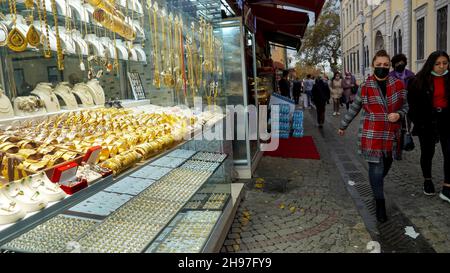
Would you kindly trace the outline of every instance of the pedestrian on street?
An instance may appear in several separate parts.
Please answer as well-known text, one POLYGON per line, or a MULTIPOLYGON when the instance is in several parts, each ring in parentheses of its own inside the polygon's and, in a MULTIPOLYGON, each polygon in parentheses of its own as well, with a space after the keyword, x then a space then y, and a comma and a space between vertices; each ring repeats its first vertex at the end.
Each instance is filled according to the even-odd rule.
POLYGON ((331 88, 331 97, 333 100, 333 107, 334 113, 333 111, 333 116, 340 115, 340 101, 343 94, 342 81, 342 80, 341 76, 339 72, 335 72, 330 84, 331 88))
MULTIPOLYGON (((411 71, 407 69, 406 70, 407 63, 407 59, 405 55, 401 53, 392 57, 391 62, 392 66, 394 70, 390 72, 390 76, 394 77, 399 80, 403 82, 405 87, 407 87, 410 80, 414 78, 415 74, 411 71)), ((403 119, 402 122, 402 127, 406 129, 407 128, 412 128, 411 123, 412 123, 410 119, 403 119)))
POLYGON ((350 72, 346 71, 348 72, 345 72, 345 77, 342 82, 343 94, 343 95, 345 98, 346 109, 349 110, 349 107, 352 102, 353 102, 354 96, 352 93, 353 88, 355 88, 355 83, 353 82, 353 78, 350 72))
POLYGON ((293 94, 294 100, 296 105, 299 104, 299 99, 301 94, 302 88, 302 84, 299 77, 297 76, 295 80, 293 82, 293 94))
POLYGON ((279 86, 280 94, 285 97, 290 98, 290 84, 287 78, 288 78, 289 71, 285 70, 283 72, 283 76, 281 80, 278 82, 279 86))
POLYGON ((338 134, 342 136, 349 125, 362 109, 362 122, 360 126, 358 144, 360 153, 368 163, 369 167, 369 178, 375 199, 376 203, 376 217, 379 222, 386 222, 387 218, 385 206, 384 185, 384 179, 389 171, 394 159, 399 159, 401 155, 401 147, 400 143, 401 135, 401 118, 408 113, 407 92, 403 83, 393 77, 389 76, 390 62, 390 58, 385 50, 379 50, 373 58, 372 65, 375 74, 368 77, 366 81, 361 85, 354 100, 345 116, 342 120, 338 134))
POLYGON ((312 91, 312 100, 316 107, 318 127, 323 128, 325 117, 326 104, 327 102, 330 98, 330 89, 323 79, 319 76, 314 85, 312 91))
POLYGON ((444 177, 443 188, 439 195, 441 199, 450 202, 450 131, 449 127, 450 121, 449 101, 450 91, 449 56, 445 51, 436 51, 430 55, 420 72, 410 82, 408 86, 408 101, 410 105, 409 116, 414 125, 412 134, 419 137, 421 152, 420 162, 424 181, 423 190, 426 195, 435 195, 435 189, 432 180, 432 162, 435 151, 435 144, 440 141, 444 160, 444 177))
POLYGON ((311 75, 309 74, 308 74, 306 79, 303 81, 303 85, 305 93, 307 97, 306 99, 305 106, 306 108, 311 109, 312 95, 312 91, 314 84, 314 80, 313 80, 311 75))
POLYGON ((403 54, 398 54, 393 57, 392 58, 391 62, 394 70, 390 72, 390 76, 394 77, 399 80, 403 82, 405 86, 408 86, 408 83, 410 79, 414 78, 415 74, 411 71, 408 69, 406 69, 407 63, 407 59, 405 55, 403 54))

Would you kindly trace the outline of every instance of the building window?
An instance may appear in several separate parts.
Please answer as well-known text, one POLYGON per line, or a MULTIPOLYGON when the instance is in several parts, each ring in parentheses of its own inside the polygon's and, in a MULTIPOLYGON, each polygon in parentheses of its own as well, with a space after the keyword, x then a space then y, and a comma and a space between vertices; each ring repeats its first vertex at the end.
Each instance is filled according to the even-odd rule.
POLYGON ((437 11, 437 50, 441 50, 446 51, 447 49, 447 6, 445 6, 437 11))
POLYGON ((394 32, 394 55, 397 55, 398 53, 397 48, 398 50, 397 43, 397 32, 394 32))
POLYGON ((357 70, 359 74, 360 72, 360 54, 359 49, 356 54, 358 55, 356 55, 357 59, 357 70))
POLYGON ((366 46, 366 67, 370 67, 370 63, 369 52, 369 46, 366 46))
POLYGON ((417 59, 419 60, 423 60, 425 52, 424 53, 425 45, 424 36, 425 22, 425 18, 422 18, 417 21, 417 59))
POLYGON ((398 52, 399 54, 402 53, 402 33, 400 28, 398 31, 398 52))

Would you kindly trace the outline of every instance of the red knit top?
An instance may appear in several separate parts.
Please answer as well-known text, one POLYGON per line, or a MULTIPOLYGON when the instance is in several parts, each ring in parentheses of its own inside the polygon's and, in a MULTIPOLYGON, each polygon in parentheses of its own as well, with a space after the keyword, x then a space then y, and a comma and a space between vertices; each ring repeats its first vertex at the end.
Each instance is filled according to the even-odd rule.
POLYGON ((433 107, 436 108, 446 108, 448 105, 448 100, 446 96, 445 87, 445 77, 433 77, 434 79, 434 88, 433 107))

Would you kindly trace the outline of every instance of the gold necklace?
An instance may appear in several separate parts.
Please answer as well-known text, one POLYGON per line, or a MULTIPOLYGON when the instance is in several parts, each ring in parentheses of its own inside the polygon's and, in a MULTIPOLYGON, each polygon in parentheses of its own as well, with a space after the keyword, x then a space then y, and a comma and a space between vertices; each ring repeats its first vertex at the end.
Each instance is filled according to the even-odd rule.
POLYGON ((28 0, 24 3, 26 3, 26 7, 31 9, 30 19, 31 23, 27 32, 26 37, 29 44, 34 47, 38 47, 40 43, 40 36, 33 24, 34 22, 34 0, 28 0))
MULTIPOLYGON (((62 50, 61 40, 59 32, 58 21, 57 9, 56 4, 56 0, 51 0, 51 8, 53 13, 55 29, 56 36, 57 52, 57 62, 58 70, 62 71, 63 69, 64 71, 64 63, 63 58, 64 58, 62 50)), ((43 0, 44 2, 46 1, 44 0, 43 0)))
MULTIPOLYGON (((162 73, 163 75, 164 84, 168 87, 171 88, 173 87, 175 83, 173 78, 171 66, 170 64, 171 60, 170 56, 171 54, 170 44, 171 36, 171 26, 172 14, 169 15, 168 26, 168 37, 165 37, 165 26, 163 22, 163 30, 164 56, 164 60, 163 62, 165 66, 164 72, 162 73), (167 42, 168 46, 166 46, 165 40, 167 40, 167 42)), ((164 12, 162 17, 163 19, 164 17, 164 12)))
POLYGON ((8 42, 7 44, 10 49, 16 52, 22 52, 26 50, 28 43, 27 39, 26 38, 17 28, 16 22, 17 18, 16 1, 14 0, 8 0, 10 12, 12 14, 13 18, 12 17, 13 23, 13 28, 8 35, 8 42))
POLYGON ((154 46, 154 65, 155 63, 154 72, 154 76, 153 83, 155 87, 159 89, 161 84, 160 77, 159 68, 158 64, 159 60, 158 55, 159 55, 158 50, 158 46, 157 27, 157 18, 158 4, 155 2, 153 5, 153 16, 154 36, 153 42, 154 46))
MULTIPOLYGON (((199 62, 200 57, 199 50, 200 50, 197 44, 195 37, 195 25, 193 21, 191 25, 191 30, 193 35, 193 39, 192 41, 196 48, 195 53, 193 51, 191 52, 193 60, 192 67, 193 65, 193 71, 194 79, 193 79, 195 86, 194 90, 195 94, 197 94, 200 88, 202 80, 202 68, 200 63, 199 62)), ((201 40, 201 37, 199 37, 199 40, 201 40)))
POLYGON ((192 44, 192 39, 190 35, 186 35, 186 45, 187 51, 188 71, 188 80, 191 91, 193 95, 196 93, 195 86, 195 80, 193 63, 192 44))
POLYGON ((39 19, 41 27, 41 34, 42 32, 41 39, 41 43, 43 47, 44 55, 45 58, 49 58, 51 57, 51 53, 49 37, 48 33, 46 13, 45 0, 43 9, 45 10, 45 20, 41 11, 41 0, 37 0, 38 14, 39 19), (47 34, 44 33, 46 32, 47 34))
POLYGON ((185 57, 184 48, 184 44, 183 25, 183 21, 181 17, 180 18, 179 22, 180 48, 180 68, 182 77, 183 91, 185 100, 185 104, 188 105, 187 96, 187 90, 186 75, 185 64, 184 55, 185 57))

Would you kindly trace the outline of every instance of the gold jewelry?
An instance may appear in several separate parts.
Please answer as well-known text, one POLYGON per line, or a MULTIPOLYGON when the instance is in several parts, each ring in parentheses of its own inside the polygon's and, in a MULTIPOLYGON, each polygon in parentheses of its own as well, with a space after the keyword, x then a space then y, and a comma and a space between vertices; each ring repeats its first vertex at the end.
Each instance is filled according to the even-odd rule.
POLYGON ((41 42, 43 46, 44 56, 46 58, 50 58, 51 56, 51 49, 49 37, 49 27, 47 17, 47 12, 45 0, 38 0, 37 0, 38 12, 38 14, 41 26, 42 33, 41 38, 44 42, 41 42), (42 1, 42 13, 41 10, 41 1, 42 1), (45 29, 45 35, 44 32, 44 27, 45 29))
MULTIPOLYGON (((157 33, 157 18, 158 4, 155 2, 153 5, 153 25, 154 29, 153 32, 154 36, 153 43, 154 49, 153 53, 154 61, 154 72, 153 85, 158 89, 160 88, 161 80, 160 82, 159 62, 159 58, 158 45, 159 41, 157 33)), ((149 19, 150 17, 150 13, 151 1, 148 8, 149 12, 149 19)))
MULTIPOLYGON (((57 50, 57 66, 60 71, 64 70, 64 58, 62 49, 61 40, 59 32, 58 21, 58 16, 57 11, 56 0, 51 0, 51 4, 52 6, 51 8, 53 13, 55 29, 56 38, 57 50)), ((44 0, 43 0, 44 2, 46 1, 44 0)))
POLYGON ((25 3, 27 8, 31 9, 31 13, 30 18, 31 23, 29 27, 28 31, 26 35, 27 40, 30 45, 30 46, 37 47, 40 43, 40 36, 33 24, 34 22, 34 0, 26 0, 26 2, 25 3))
POLYGON ((9 32, 8 37, 8 42, 7 44, 10 49, 16 52, 22 52, 26 50, 28 44, 27 39, 18 29, 16 24, 17 16, 16 1, 14 0, 8 0, 10 12, 12 14, 13 18, 13 29, 9 32))

